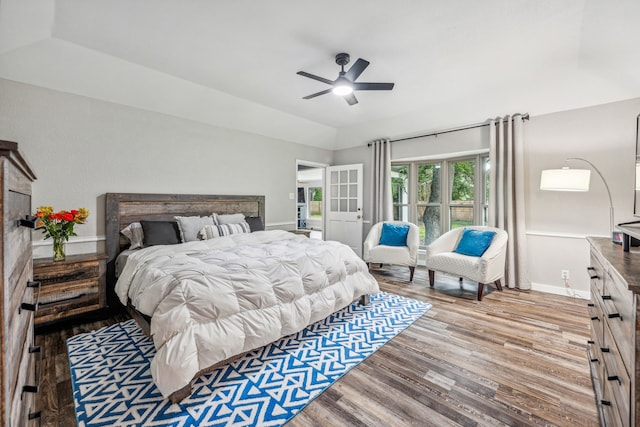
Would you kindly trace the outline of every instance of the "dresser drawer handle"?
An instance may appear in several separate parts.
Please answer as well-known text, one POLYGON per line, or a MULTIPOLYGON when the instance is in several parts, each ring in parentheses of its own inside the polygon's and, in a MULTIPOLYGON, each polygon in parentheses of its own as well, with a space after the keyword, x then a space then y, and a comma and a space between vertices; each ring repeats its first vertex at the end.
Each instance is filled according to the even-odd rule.
POLYGON ((596 343, 592 340, 588 340, 587 343, 587 344, 591 345, 596 343))
POLYGON ((587 266, 587 271, 595 271, 595 268, 590 266, 588 268, 587 266))
POLYGON ((41 411, 36 411, 38 412, 29 412, 28 417, 29 420, 37 419, 41 418, 41 411))
POLYGON ((596 320, 600 321, 600 318, 598 316, 595 316, 591 317, 592 322, 593 321, 596 320))
POLYGON ((38 309, 41 289, 41 282, 39 281, 31 281, 27 282, 27 287, 30 288, 38 288, 38 292, 37 294, 36 301, 34 304, 26 303, 22 302, 18 310, 20 315, 22 309, 23 310, 36 312, 35 311, 38 309))
POLYGON ((607 379, 609 381, 616 381, 621 385, 622 383, 620 379, 617 375, 612 375, 614 376, 608 376, 607 379))
POLYGON ((602 300, 610 300, 612 299, 611 295, 603 295, 601 296, 602 300))
POLYGON ((596 363, 595 362, 599 363, 599 359, 597 358, 592 358, 591 357, 590 362, 596 363))
POLYGON ((23 226, 29 228, 35 228, 37 221, 38 223, 38 218, 34 216, 29 215, 25 215, 25 217, 18 220, 18 224, 19 226, 23 226))
POLYGON ((610 351, 611 350, 607 347, 602 347, 600 348, 601 352, 609 353, 610 351))
POLYGON ((620 318, 621 322, 622 321, 622 317, 620 313, 611 313, 606 316, 610 319, 615 318, 620 318))
POLYGON ((42 376, 42 361, 43 353, 40 346, 30 346, 28 350, 30 354, 39 353, 38 370, 38 374, 36 384, 32 385, 24 385, 22 389, 22 393, 38 393, 41 382, 42 376))
POLYGON ((600 400, 600 403, 603 405, 607 406, 611 406, 611 402, 607 400, 600 400))

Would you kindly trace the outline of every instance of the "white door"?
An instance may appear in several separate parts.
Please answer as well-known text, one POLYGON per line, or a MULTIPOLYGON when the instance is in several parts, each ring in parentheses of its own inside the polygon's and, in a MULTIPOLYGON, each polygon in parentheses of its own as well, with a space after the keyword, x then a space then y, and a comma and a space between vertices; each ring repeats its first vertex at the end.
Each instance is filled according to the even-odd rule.
POLYGON ((363 164, 353 164, 351 165, 333 166, 327 167, 326 180, 326 228, 325 239, 339 241, 351 247, 358 256, 362 256, 363 230, 362 205, 363 204, 362 187, 363 164))

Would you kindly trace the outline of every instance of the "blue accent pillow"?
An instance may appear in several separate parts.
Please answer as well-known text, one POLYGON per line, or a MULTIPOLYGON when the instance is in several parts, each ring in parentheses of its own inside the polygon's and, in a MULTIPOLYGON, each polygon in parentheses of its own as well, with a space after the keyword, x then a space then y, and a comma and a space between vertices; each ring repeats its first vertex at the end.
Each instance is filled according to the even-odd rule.
POLYGON ((496 232, 492 231, 484 231, 465 228, 462 237, 454 251, 454 252, 459 253, 464 255, 481 257, 490 245, 496 232))
POLYGON ((382 228, 381 236, 379 242, 380 245, 395 246, 406 246, 406 242, 409 229, 409 225, 404 225, 387 223, 383 223, 382 228))

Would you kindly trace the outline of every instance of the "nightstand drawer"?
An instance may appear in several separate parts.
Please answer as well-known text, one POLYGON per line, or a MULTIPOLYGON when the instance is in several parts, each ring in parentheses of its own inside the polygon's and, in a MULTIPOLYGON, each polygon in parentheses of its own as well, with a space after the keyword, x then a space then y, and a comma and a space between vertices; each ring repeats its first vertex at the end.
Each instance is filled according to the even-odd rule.
POLYGON ((39 308, 36 314, 36 324, 40 324, 79 314, 93 311, 101 308, 101 293, 100 284, 97 278, 85 281, 78 281, 61 284, 54 286, 43 286, 41 291, 39 308))
POLYGON ((36 326, 73 316, 98 310, 106 307, 106 254, 84 254, 69 256, 63 261, 54 261, 50 259, 34 259, 34 280, 40 281, 42 285, 39 308, 35 316, 36 326))

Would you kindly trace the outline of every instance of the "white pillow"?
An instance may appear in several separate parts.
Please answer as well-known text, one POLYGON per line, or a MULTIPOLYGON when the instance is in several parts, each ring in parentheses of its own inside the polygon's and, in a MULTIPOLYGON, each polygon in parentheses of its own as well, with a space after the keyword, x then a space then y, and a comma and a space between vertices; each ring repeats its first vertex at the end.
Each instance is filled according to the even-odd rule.
POLYGON ((181 241, 186 242, 198 240, 198 233, 205 225, 214 225, 214 221, 212 216, 191 216, 187 217, 183 216, 175 216, 174 218, 177 222, 180 232, 181 241))
POLYGON ((122 234, 129 240, 131 244, 129 248, 130 250, 135 249, 142 248, 144 244, 144 236, 142 227, 139 222, 134 222, 129 225, 119 232, 122 234))
POLYGON ((227 236, 233 234, 250 233, 251 231, 248 222, 242 222, 244 223, 233 224, 207 225, 201 229, 198 235, 201 240, 206 240, 218 237, 227 236))
POLYGON ((234 214, 214 214, 214 222, 216 225, 225 224, 237 224, 245 222, 245 218, 244 214, 240 213, 234 214))

